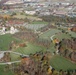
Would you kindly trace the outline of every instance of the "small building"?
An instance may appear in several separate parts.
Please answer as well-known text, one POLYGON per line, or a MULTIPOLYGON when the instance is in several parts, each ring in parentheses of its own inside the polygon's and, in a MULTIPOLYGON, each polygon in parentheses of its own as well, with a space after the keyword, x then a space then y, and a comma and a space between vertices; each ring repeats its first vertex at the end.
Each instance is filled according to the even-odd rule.
POLYGON ((25 11, 26 14, 31 15, 33 15, 37 12, 35 11, 25 11))

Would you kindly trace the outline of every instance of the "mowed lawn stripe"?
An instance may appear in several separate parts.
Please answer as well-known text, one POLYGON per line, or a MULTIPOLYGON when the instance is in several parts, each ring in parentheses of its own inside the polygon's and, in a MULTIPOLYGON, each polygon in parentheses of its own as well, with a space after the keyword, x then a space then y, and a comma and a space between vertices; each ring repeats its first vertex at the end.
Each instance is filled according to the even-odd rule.
POLYGON ((9 47, 12 41, 20 42, 18 41, 21 41, 15 38, 10 34, 6 34, 4 35, 0 35, 0 50, 9 50, 9 47))
POLYGON ((73 63, 67 59, 61 56, 56 56, 52 58, 50 62, 51 66, 58 70, 62 69, 65 70, 72 70, 76 69, 76 64, 73 63))
POLYGON ((26 47, 20 47, 15 50, 17 52, 24 54, 28 54, 32 53, 33 54, 42 50, 45 51, 47 49, 45 48, 44 50, 44 47, 38 46, 34 44, 30 43, 28 43, 26 47))
POLYGON ((54 34, 62 31, 55 29, 51 29, 45 32, 41 35, 40 34, 40 38, 49 39, 50 39, 51 36, 56 35, 54 34))

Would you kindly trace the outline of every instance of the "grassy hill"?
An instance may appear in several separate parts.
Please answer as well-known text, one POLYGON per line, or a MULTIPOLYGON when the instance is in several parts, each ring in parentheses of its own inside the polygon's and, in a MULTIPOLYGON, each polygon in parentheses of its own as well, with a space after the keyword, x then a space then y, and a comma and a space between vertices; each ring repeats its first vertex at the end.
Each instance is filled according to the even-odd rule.
POLYGON ((15 38, 10 34, 6 34, 4 35, 0 35, 0 50, 8 50, 9 48, 9 44, 10 46, 11 41, 17 41, 17 42, 21 41, 15 38))
POLYGON ((66 70, 72 70, 76 69, 76 64, 73 63, 67 59, 61 56, 54 56, 51 60, 50 62, 51 66, 55 68, 56 70, 60 70, 61 69, 65 71, 66 70))

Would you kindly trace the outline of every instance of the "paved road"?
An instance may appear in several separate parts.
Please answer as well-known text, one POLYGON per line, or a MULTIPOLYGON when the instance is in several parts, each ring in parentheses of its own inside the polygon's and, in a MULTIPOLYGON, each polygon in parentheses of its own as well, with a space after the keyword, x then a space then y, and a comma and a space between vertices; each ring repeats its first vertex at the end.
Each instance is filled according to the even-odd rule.
MULTIPOLYGON (((13 53, 19 55, 21 55, 29 57, 29 55, 22 54, 17 52, 9 51, 0 51, 2 53, 8 52, 13 53)), ((18 63, 22 61, 20 60, 18 61, 14 61, 10 62, 0 63, 0 65, 10 64, 14 63, 18 63)))
POLYGON ((13 53, 19 55, 23 55, 29 57, 29 55, 22 54, 17 52, 9 51, 0 51, 2 53, 8 52, 13 53))
POLYGON ((5 65, 14 63, 18 63, 22 61, 20 60, 18 61, 14 61, 10 62, 0 63, 0 65, 5 65))
POLYGON ((53 42, 53 37, 56 35, 52 35, 50 38, 53 42))

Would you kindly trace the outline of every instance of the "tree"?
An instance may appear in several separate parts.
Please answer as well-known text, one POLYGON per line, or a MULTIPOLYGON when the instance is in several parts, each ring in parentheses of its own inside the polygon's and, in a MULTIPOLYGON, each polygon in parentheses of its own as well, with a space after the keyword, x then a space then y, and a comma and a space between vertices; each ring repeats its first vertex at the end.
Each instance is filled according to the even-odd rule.
POLYGON ((18 66, 15 67, 15 72, 16 74, 20 74, 20 75, 23 74, 23 75, 27 73, 28 75, 48 75, 48 69, 50 65, 48 61, 49 61, 49 57, 47 56, 49 54, 45 53, 42 55, 40 52, 30 56, 27 61, 25 60, 25 58, 23 59, 24 62, 21 62, 18 66), (28 61, 28 64, 25 63, 28 61), (48 59, 48 61, 47 60, 48 59), (19 72, 18 72, 19 71, 19 72), (18 72, 18 73, 17 72, 18 72))

